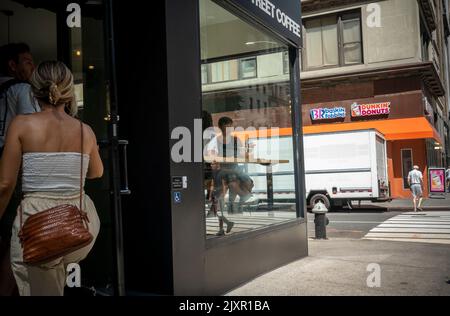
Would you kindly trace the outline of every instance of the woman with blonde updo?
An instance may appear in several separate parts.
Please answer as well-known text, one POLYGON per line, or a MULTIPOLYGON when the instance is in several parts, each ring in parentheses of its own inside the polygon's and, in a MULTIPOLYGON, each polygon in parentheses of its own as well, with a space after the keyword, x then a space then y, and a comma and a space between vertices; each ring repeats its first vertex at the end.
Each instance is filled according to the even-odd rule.
MULTIPOLYGON (((22 190, 24 194, 21 204, 23 215, 23 223, 31 215, 59 205, 68 204, 79 206, 80 190, 80 163, 82 158, 84 163, 82 184, 85 179, 100 178, 103 173, 103 165, 99 155, 96 138, 91 128, 73 117, 78 112, 74 92, 73 75, 63 63, 56 61, 50 61, 39 64, 31 78, 32 92, 43 110, 39 113, 18 116, 11 122, 7 134, 5 147, 0 166, 0 219, 14 189, 21 164, 23 169, 22 180, 22 190), (81 132, 84 136, 81 141, 81 132)), ((92 200, 83 192, 83 211, 87 212, 89 221, 88 228, 95 239, 87 246, 44 265, 30 266, 24 263, 22 249, 18 235, 20 228, 19 213, 16 217, 13 228, 11 247, 11 260, 12 268, 21 295, 64 295, 67 264, 76 263, 85 258, 91 249, 99 232, 100 222, 92 200)))

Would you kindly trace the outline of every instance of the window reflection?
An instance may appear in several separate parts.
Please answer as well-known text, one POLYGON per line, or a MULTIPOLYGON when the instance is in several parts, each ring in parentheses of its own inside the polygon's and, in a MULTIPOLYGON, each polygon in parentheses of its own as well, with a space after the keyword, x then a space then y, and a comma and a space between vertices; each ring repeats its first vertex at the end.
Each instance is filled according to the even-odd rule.
POLYGON ((84 105, 83 80, 83 63, 82 40, 82 32, 80 28, 72 28, 70 32, 71 32, 70 36, 71 40, 72 53, 71 58, 71 69, 74 76, 74 82, 75 94, 77 102, 77 106, 82 109, 84 105))
POLYGON ((288 58, 288 47, 277 40, 246 23, 210 0, 200 0, 200 12, 201 36, 203 129, 208 131, 204 140, 204 177, 206 232, 208 237, 225 236, 263 228, 296 218, 296 199, 294 175, 289 63, 288 58))

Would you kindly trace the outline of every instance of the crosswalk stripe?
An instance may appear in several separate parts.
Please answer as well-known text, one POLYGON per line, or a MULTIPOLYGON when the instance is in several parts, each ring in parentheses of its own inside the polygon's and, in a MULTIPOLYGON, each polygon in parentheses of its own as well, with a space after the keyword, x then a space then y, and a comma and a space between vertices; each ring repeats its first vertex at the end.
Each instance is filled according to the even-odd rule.
POLYGON ((406 224, 395 224, 385 223, 387 224, 382 224, 377 227, 382 228, 429 228, 436 229, 440 228, 443 229, 450 228, 450 225, 443 225, 433 224, 429 225, 411 224, 410 223, 406 224))
POLYGON ((428 223, 432 224, 434 223, 445 224, 449 224, 450 226, 450 221, 443 221, 427 219, 421 219, 423 220, 417 219, 412 219, 408 220, 389 220, 385 222, 396 223, 409 223, 413 222, 428 223))
POLYGON ((433 243, 450 244, 450 212, 438 212, 405 213, 387 220, 371 230, 363 239, 378 240, 402 241, 409 242, 416 242, 433 243))
POLYGON ((375 228, 370 231, 372 232, 388 232, 392 233, 401 232, 420 233, 446 233, 450 233, 450 229, 438 229, 418 228, 375 228))
MULTIPOLYGON (((450 234, 433 234, 421 233, 420 234, 416 234, 414 235, 421 238, 432 239, 449 239, 450 235, 450 234)), ((387 238, 392 237, 392 234, 388 233, 369 233, 365 236, 368 237, 387 238)), ((394 236, 397 238, 410 238, 412 234, 408 233, 398 233, 394 236)))

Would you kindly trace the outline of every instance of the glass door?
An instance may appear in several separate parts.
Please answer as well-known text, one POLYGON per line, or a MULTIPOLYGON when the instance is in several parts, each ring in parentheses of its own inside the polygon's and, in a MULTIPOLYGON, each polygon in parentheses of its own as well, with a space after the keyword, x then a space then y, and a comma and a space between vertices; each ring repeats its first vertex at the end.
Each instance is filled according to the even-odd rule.
POLYGON ((64 62, 74 73, 75 89, 80 119, 91 126, 97 137, 105 170, 103 178, 86 182, 86 192, 93 199, 101 221, 101 229, 95 245, 88 257, 80 263, 82 286, 96 289, 97 293, 119 294, 118 284, 124 285, 120 280, 123 274, 117 271, 122 270, 120 194, 129 192, 126 187, 120 188, 119 156, 121 144, 127 144, 118 140, 116 133, 117 127, 117 111, 111 104, 115 104, 114 85, 112 85, 110 61, 113 51, 110 47, 106 47, 105 34, 111 34, 111 24, 104 17, 108 16, 110 0, 83 1, 37 0, 2 0, 0 9, 7 11, 8 17, 0 15, 1 30, 0 35, 0 46, 12 42, 24 42, 30 46, 36 64, 42 61, 57 59, 64 62), (3 33, 3 25, 7 25, 7 30, 3 33))
MULTIPOLYGON (((105 36, 109 35, 111 31, 109 21, 105 19, 108 14, 110 1, 88 1, 81 5, 81 25, 76 25, 76 17, 71 18, 67 12, 62 12, 59 19, 58 32, 62 35, 58 36, 59 58, 65 61, 71 68, 74 74, 76 92, 80 118, 92 127, 97 137, 105 170, 104 176, 100 179, 89 182, 86 187, 87 193, 91 195, 94 201, 102 223, 101 232, 96 242, 94 249, 82 264, 82 270, 86 286, 94 286, 97 292, 103 292, 107 294, 123 294, 123 288, 119 290, 119 282, 123 287, 123 280, 119 281, 123 273, 117 272, 123 268, 121 247, 122 242, 121 229, 120 194, 129 192, 127 187, 120 188, 120 176, 118 168, 119 154, 119 145, 124 151, 125 141, 119 141, 115 132, 117 128, 117 117, 113 115, 117 110, 112 111, 111 106, 115 98, 113 80, 109 61, 113 53, 111 47, 106 47, 105 36)), ((67 10, 71 7, 68 1, 67 10)), ((75 7, 72 12, 77 12, 75 7)))
POLYGON ((107 120, 109 112, 109 106, 104 42, 103 3, 97 2, 91 5, 86 5, 81 8, 81 27, 69 27, 65 25, 60 25, 59 32, 66 33, 66 37, 60 36, 59 40, 66 41, 57 44, 68 47, 59 58, 66 62, 72 70, 74 75, 77 101, 79 109, 79 117, 93 128, 98 140, 105 169, 105 175, 100 179, 87 182, 86 192, 92 196, 101 220, 101 232, 91 253, 81 264, 82 276, 85 280, 85 285, 93 286, 100 290, 112 289, 113 282, 112 277, 113 273, 112 266, 108 261, 113 257, 111 240, 112 226, 110 213, 109 186, 109 173, 108 167, 109 160, 107 143, 107 120))

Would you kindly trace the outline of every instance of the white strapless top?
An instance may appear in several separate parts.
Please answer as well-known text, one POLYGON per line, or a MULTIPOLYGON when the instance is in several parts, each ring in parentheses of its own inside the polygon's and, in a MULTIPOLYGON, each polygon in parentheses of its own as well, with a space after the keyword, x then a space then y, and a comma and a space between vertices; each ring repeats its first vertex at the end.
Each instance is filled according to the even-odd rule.
MULTIPOLYGON (((23 163, 22 186, 23 192, 43 192, 80 191, 80 162, 81 153, 61 152, 42 152, 40 153, 27 153, 23 154, 23 163)), ((83 189, 88 168, 90 156, 87 154, 83 154, 83 189)))

